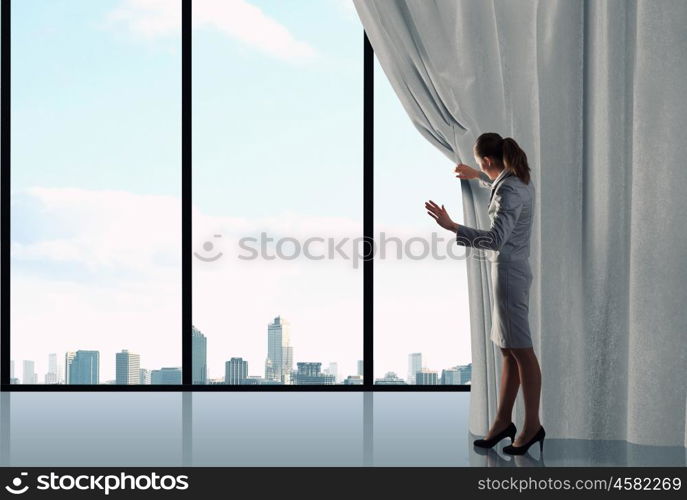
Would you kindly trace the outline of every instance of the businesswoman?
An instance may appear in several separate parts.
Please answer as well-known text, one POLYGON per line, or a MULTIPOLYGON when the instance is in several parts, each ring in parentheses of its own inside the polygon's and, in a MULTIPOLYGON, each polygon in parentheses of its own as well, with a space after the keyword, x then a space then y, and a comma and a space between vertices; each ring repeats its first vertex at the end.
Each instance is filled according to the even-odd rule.
POLYGON ((430 200, 424 205, 429 215, 442 227, 456 233, 456 240, 458 244, 492 251, 495 256, 491 264, 493 302, 491 340, 500 347, 503 359, 497 415, 485 438, 473 441, 476 447, 491 448, 504 437, 510 437, 511 444, 503 448, 505 453, 524 454, 531 445, 539 441, 542 452, 545 432, 539 420, 539 404, 541 388, 541 374, 539 364, 533 349, 528 319, 529 293, 532 277, 528 259, 530 251, 530 236, 533 216, 534 188, 530 178, 530 170, 525 153, 512 137, 502 138, 498 133, 485 133, 479 136, 473 147, 474 157, 480 171, 461 163, 454 169, 459 179, 476 179, 481 186, 492 190, 488 210, 491 223, 489 230, 482 230, 455 223, 444 208, 430 200), (522 431, 515 437, 517 430, 512 420, 512 409, 521 384, 525 403, 525 419, 522 431))

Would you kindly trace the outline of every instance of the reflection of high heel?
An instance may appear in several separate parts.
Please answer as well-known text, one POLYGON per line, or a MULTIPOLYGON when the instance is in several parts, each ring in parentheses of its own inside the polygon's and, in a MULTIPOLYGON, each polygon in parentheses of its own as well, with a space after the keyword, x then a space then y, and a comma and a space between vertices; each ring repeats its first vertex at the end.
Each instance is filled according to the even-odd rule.
POLYGON ((473 445, 483 448, 490 448, 494 446, 497 442, 506 437, 510 437, 512 443, 514 439, 517 432, 515 425, 511 422, 507 427, 495 436, 489 439, 478 439, 473 441, 473 445))
POLYGON ((542 425, 534 436, 525 444, 521 446, 513 446, 512 444, 504 447, 503 450, 506 453, 516 455, 521 455, 527 452, 527 451, 531 445, 539 441, 540 445, 540 453, 543 453, 543 444, 545 435, 545 431, 542 425))

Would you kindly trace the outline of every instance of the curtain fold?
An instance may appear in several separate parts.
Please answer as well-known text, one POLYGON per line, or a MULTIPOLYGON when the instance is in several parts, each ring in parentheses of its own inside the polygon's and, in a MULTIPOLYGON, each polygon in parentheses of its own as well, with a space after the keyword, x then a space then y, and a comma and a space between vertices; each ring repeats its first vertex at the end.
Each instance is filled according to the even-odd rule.
MULTIPOLYGON (((687 402, 687 239, 682 220, 685 210, 681 191, 687 184, 687 106, 683 88, 687 77, 687 34, 682 21, 687 18, 687 2, 680 0, 650 1, 486 0, 352 0, 382 68, 414 126, 452 162, 474 163, 471 147, 479 134, 490 131, 514 137, 527 153, 536 193, 531 261, 534 277, 530 298, 530 318, 534 344, 543 373, 541 417, 549 436, 556 438, 621 439, 640 444, 685 446, 687 440, 686 406, 687 402)), ((495 416, 501 357, 489 338, 491 323, 490 268, 484 257, 467 261, 473 370, 469 429, 475 434, 484 434, 495 416)), ((488 192, 470 181, 460 181, 465 225, 488 228, 487 206, 488 192)), ((524 415, 520 392, 513 418, 519 423, 524 415)))

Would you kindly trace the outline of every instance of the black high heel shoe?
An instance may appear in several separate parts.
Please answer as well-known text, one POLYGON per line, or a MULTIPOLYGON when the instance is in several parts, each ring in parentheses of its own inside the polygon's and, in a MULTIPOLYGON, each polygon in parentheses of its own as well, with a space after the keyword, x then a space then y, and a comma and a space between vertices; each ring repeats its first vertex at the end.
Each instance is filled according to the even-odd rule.
POLYGON ((495 436, 489 439, 478 439, 473 441, 473 445, 483 448, 492 448, 497 442, 506 437, 510 437, 512 443, 515 437, 517 430, 512 421, 507 427, 495 436))
POLYGON ((534 436, 525 444, 521 446, 513 446, 512 444, 504 447, 503 450, 506 453, 514 455, 521 455, 527 452, 530 446, 538 441, 539 441, 540 445, 540 453, 544 452, 543 451, 543 444, 545 435, 545 431, 542 425, 534 436))

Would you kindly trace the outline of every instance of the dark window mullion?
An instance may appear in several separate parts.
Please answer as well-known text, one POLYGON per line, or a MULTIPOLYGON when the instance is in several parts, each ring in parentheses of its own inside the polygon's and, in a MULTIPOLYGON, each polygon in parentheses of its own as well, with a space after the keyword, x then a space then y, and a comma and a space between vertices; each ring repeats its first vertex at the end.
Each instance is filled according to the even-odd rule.
POLYGON ((182 209, 182 384, 190 389, 192 384, 192 253, 192 95, 191 91, 192 77, 191 57, 192 53, 192 17, 191 0, 182 0, 182 34, 181 38, 182 52, 182 67, 181 71, 182 85, 182 195, 181 205, 182 209))
MULTIPOLYGON (((363 224, 364 240, 368 246, 374 241, 374 168, 373 145, 374 133, 373 108, 374 88, 373 84, 374 66, 374 53, 366 33, 364 31, 364 97, 363 144, 364 148, 363 167, 364 176, 363 187, 363 224)), ((372 252, 365 252, 368 257, 364 260, 363 271, 364 290, 363 294, 364 306, 364 317, 363 384, 365 388, 369 390, 373 389, 374 379, 374 337, 373 326, 374 322, 373 309, 374 302, 373 285, 373 263, 372 252)))
POLYGON ((9 389, 10 379, 10 256, 10 146, 10 48, 11 34, 10 29, 11 21, 10 0, 3 0, 1 5, 2 11, 2 41, 1 96, 2 121, 1 144, 2 149, 1 166, 1 182, 2 190, 1 195, 2 231, 1 258, 0 270, 2 282, 0 305, 0 313, 2 317, 0 325, 0 346, 1 356, 0 385, 4 390, 9 389))

